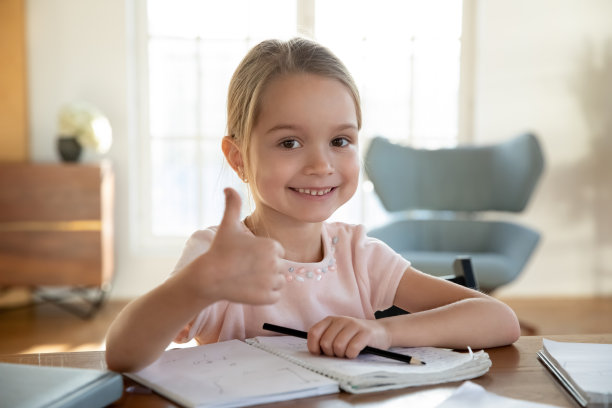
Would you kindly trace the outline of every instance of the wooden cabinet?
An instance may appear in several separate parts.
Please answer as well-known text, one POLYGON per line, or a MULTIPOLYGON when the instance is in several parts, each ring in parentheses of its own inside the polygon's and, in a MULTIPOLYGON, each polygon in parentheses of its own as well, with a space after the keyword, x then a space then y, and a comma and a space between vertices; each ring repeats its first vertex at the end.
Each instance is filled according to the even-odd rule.
POLYGON ((98 164, 56 164, 0 163, 0 286, 66 286, 103 287, 110 283, 113 273, 113 222, 114 176, 109 162, 98 164))

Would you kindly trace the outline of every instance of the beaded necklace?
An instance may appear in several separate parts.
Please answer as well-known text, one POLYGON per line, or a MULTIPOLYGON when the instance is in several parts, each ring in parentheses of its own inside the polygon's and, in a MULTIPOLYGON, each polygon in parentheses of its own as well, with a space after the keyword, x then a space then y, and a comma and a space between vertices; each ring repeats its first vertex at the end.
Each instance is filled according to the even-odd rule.
POLYGON ((285 261, 290 264, 283 273, 288 283, 295 281, 300 282, 304 282, 309 279, 319 281, 323 278, 324 275, 330 272, 334 272, 337 270, 335 254, 335 247, 338 242, 338 237, 336 236, 329 238, 324 233, 324 242, 328 240, 328 245, 324 245, 325 254, 323 260, 317 263, 313 264, 298 263, 289 261, 285 261))

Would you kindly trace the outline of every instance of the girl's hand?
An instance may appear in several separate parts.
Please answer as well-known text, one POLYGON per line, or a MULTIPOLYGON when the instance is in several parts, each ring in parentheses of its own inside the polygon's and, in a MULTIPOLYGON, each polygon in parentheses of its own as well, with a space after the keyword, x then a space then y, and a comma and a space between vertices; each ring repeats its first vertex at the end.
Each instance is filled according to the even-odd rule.
POLYGON ((191 285, 195 285, 198 294, 202 297, 215 301, 223 299, 234 302, 252 304, 272 304, 280 299, 280 290, 284 287, 285 279, 281 272, 280 262, 285 250, 277 241, 267 238, 257 237, 245 231, 240 219, 241 200, 237 192, 228 187, 225 191, 226 197, 226 206, 224 216, 209 250, 187 267, 185 272, 191 285))
POLYGON ((388 349, 391 344, 391 339, 390 335, 383 324, 379 321, 375 320, 360 319, 343 316, 330 316, 312 326, 308 332, 307 343, 309 351, 313 354, 318 355, 322 353, 326 355, 339 357, 354 358, 367 346, 383 349, 388 349))

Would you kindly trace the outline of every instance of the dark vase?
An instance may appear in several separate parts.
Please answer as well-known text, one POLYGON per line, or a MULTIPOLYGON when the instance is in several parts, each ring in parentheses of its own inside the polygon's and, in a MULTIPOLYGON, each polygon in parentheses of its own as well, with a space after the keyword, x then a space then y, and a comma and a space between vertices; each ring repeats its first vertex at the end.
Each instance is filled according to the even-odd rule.
POLYGON ((75 137, 59 137, 57 140, 57 148, 63 162, 77 162, 79 159, 82 152, 82 147, 79 143, 75 137))

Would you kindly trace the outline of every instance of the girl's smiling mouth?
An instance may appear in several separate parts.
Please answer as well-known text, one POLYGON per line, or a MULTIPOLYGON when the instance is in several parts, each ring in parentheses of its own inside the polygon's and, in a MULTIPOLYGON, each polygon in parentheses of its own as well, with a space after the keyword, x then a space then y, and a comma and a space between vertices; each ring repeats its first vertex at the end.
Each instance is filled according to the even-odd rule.
POLYGON ((322 196, 327 194, 334 190, 337 187, 317 188, 296 188, 290 187, 290 189, 296 192, 313 196, 322 196))

